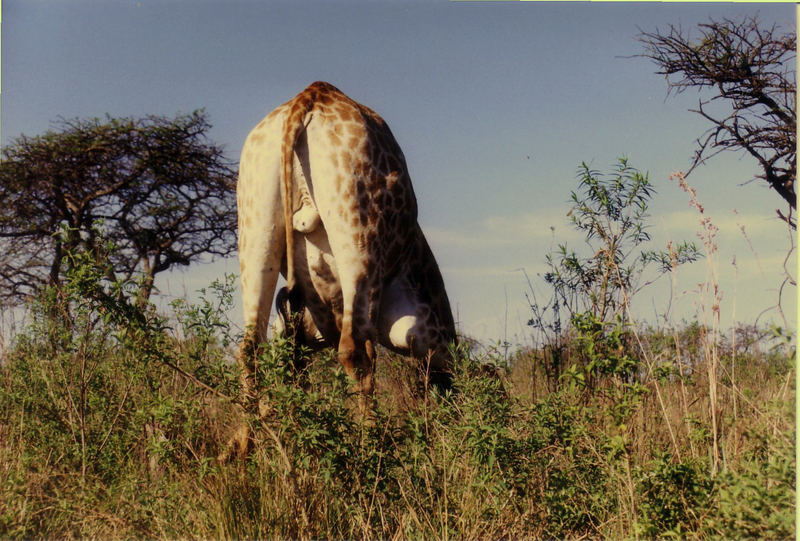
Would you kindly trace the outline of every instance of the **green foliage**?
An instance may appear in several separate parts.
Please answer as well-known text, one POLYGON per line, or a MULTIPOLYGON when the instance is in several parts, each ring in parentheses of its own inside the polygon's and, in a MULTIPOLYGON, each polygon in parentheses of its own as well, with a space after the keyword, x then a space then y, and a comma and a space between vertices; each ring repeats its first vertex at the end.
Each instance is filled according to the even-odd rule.
POLYGON ((616 504, 615 493, 608 491, 610 478, 602 468, 603 458, 597 451, 592 435, 592 423, 596 416, 596 410, 582 403, 570 391, 562 390, 550 395, 535 405, 532 411, 532 440, 538 450, 539 466, 544 472, 542 495, 545 511, 545 527, 546 537, 553 538, 586 534, 595 530, 605 513, 603 508, 614 508, 616 504))
POLYGON ((61 120, 55 124, 59 130, 32 137, 22 135, 3 147, 0 163, 0 297, 4 302, 23 303, 47 284, 57 284, 64 278, 69 253, 83 252, 107 263, 106 272, 111 279, 141 277, 139 292, 146 298, 150 295, 155 275, 177 265, 187 265, 207 255, 229 255, 235 248, 235 169, 220 148, 206 138, 211 127, 203 110, 173 118, 158 117, 61 120), (103 249, 108 241, 117 246, 112 252, 103 249))
POLYGON ((582 163, 578 173, 578 189, 571 193, 572 206, 568 214, 575 229, 583 234, 588 255, 580 255, 563 243, 545 257, 548 270, 542 277, 552 292, 548 301, 540 305, 529 279, 530 292, 527 296, 533 317, 527 323, 533 329, 536 345, 542 352, 541 362, 547 375, 549 390, 555 390, 564 379, 579 385, 591 384, 586 377, 614 375, 628 380, 637 369, 636 360, 627 353, 616 356, 608 356, 612 349, 624 346, 626 351, 636 351, 625 333, 621 331, 598 340, 607 323, 623 327, 630 317, 629 308, 631 300, 640 290, 680 265, 694 261, 701 256, 693 243, 668 243, 667 250, 646 249, 650 240, 648 207, 655 191, 647 175, 632 167, 626 158, 620 158, 611 173, 604 175, 582 163), (588 364, 587 371, 577 370, 576 364, 571 365, 570 334, 577 332, 582 355, 588 364), (604 344, 602 353, 591 351, 595 344, 604 344), (565 312, 569 314, 568 325, 563 322, 565 312))
POLYGON ((240 389, 228 347, 239 341, 225 315, 231 306, 231 278, 211 283, 198 303, 176 302, 169 318, 138 302, 135 284, 111 281, 93 258, 76 254, 63 288, 47 291, 32 309, 27 328, 17 335, 0 364, 0 537, 304 538, 595 538, 728 537, 789 538, 793 535, 795 480, 791 340, 748 331, 763 338, 719 344, 743 367, 736 375, 738 410, 722 410, 724 466, 720 474, 711 474, 708 409, 681 401, 684 393, 704 399, 703 370, 687 375, 665 369, 662 378, 647 377, 642 364, 645 352, 682 367, 676 353, 699 349, 706 334, 700 326, 688 326, 674 333, 635 329, 621 318, 605 322, 590 312, 576 314, 569 343, 573 364, 560 390, 535 396, 516 387, 511 376, 526 359, 515 356, 507 368, 491 366, 463 344, 454 350, 453 392, 417 389, 401 400, 385 383, 416 379, 416 368, 382 358, 373 426, 359 422, 353 387, 331 353, 299 352, 311 361, 303 373, 295 373, 294 348, 282 339, 263 346, 255 367, 260 413, 246 419, 253 429, 255 448, 244 462, 220 465, 213 460, 244 413, 232 405, 240 389), (634 330, 650 352, 632 347, 634 330), (677 434, 673 445, 665 424, 677 434))
POLYGON ((796 468, 792 446, 784 445, 778 448, 778 454, 764 461, 746 464, 741 472, 725 472, 718 481, 721 486, 719 493, 719 516, 714 520, 723 536, 727 537, 740 536, 751 538, 774 539, 792 539, 795 533, 795 490, 796 468))
POLYGON ((612 173, 604 176, 582 162, 578 175, 578 190, 571 193, 572 207, 568 214, 574 227, 584 234, 591 256, 580 256, 563 244, 559 244, 556 251, 545 257, 550 270, 543 276, 553 289, 557 300, 572 313, 589 312, 603 321, 622 313, 629 300, 643 286, 642 277, 648 266, 655 261, 661 263, 661 272, 666 272, 680 264, 696 260, 699 253, 693 244, 681 243, 665 252, 643 251, 640 247, 650 240, 647 223, 649 202, 655 193, 647 175, 630 166, 626 158, 620 158, 612 173))
POLYGON ((709 507, 713 500, 714 482, 703 469, 702 464, 690 462, 675 462, 670 454, 658 455, 644 468, 638 488, 640 498, 639 509, 640 516, 636 526, 637 534, 646 538, 665 537, 684 538, 691 532, 696 532, 710 511, 709 507))
MULTIPOLYGON (((719 486, 718 511, 709 518, 709 528, 725 537, 741 537, 767 539, 791 539, 795 537, 796 469, 795 455, 796 427, 781 433, 772 426, 762 424, 752 427, 744 433, 749 445, 739 465, 724 472, 716 479, 719 486)), ((794 401, 776 400, 767 405, 767 414, 775 419, 789 419, 794 421, 794 401)))
MULTIPOLYGON (((205 457, 213 450, 204 436, 207 414, 202 406, 203 394, 191 382, 196 378, 191 372, 214 374, 224 388, 222 375, 230 370, 217 342, 206 336, 205 355, 183 355, 166 319, 137 299, 138 284, 129 280, 111 281, 95 259, 82 251, 68 254, 70 265, 62 288, 47 288, 30 308, 28 329, 15 337, 15 343, 4 359, 0 395, 2 438, 14 447, 0 446, 9 463, 17 463, 22 469, 0 472, 4 487, 6 474, 11 482, 0 499, 13 502, 33 490, 40 492, 40 510, 26 513, 25 506, 0 506, 0 535, 17 537, 113 535, 110 525, 98 526, 102 516, 119 514, 124 527, 142 536, 173 535, 188 525, 164 514, 176 512, 180 500, 193 501, 185 486, 170 484, 170 472, 199 467, 209 461, 205 457), (92 508, 98 516, 84 514, 92 508)), ((195 330, 203 323, 187 312, 180 321, 195 330)))
POLYGON ((634 375, 638 366, 638 361, 632 354, 634 349, 631 345, 631 338, 622 317, 618 316, 613 324, 606 324, 590 312, 574 315, 572 322, 577 335, 576 339, 578 350, 586 359, 585 371, 592 376, 613 376, 619 379, 628 380, 634 375))

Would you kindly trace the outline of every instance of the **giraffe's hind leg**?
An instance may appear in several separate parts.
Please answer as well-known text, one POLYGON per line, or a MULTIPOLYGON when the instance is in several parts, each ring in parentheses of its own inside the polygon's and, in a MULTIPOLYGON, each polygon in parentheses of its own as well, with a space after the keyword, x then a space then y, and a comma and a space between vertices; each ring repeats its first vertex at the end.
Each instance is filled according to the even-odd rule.
POLYGON ((342 328, 337 351, 339 361, 347 373, 354 381, 358 397, 359 411, 364 421, 369 425, 373 420, 372 412, 374 387, 374 374, 376 359, 377 331, 375 324, 377 316, 377 289, 368 285, 368 279, 350 280, 346 277, 342 281, 343 305, 342 328))
MULTIPOLYGON (((245 332, 237 357, 241 373, 242 395, 240 402, 247 415, 257 411, 257 390, 255 386, 255 366, 259 345, 266 340, 270 310, 285 248, 285 240, 279 178, 280 155, 273 149, 278 148, 280 128, 283 122, 279 115, 270 115, 251 131, 242 150, 237 188, 238 228, 238 246, 245 332)), ((242 421, 227 446, 217 458, 223 462, 233 457, 245 455, 252 446, 250 430, 246 422, 242 421)))

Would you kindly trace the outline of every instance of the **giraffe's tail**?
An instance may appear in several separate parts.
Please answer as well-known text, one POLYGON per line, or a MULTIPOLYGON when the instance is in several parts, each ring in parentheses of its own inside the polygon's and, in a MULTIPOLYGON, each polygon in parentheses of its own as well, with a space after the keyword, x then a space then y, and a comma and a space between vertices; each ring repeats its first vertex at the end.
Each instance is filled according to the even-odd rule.
POLYGON ((293 158, 296 142, 300 134, 307 124, 306 118, 313 109, 316 102, 324 99, 329 92, 340 92, 330 84, 322 82, 315 82, 310 85, 293 99, 284 123, 281 153, 281 183, 286 241, 287 285, 290 299, 297 299, 299 292, 296 291, 295 282, 294 255, 295 251, 293 229, 293 196, 295 189, 293 185, 293 158))
POLYGON ((296 141, 301 131, 305 126, 305 117, 312 110, 316 97, 307 89, 295 97, 284 122, 283 135, 281 146, 281 191, 283 206, 286 243, 287 283, 288 290, 292 291, 295 285, 294 264, 293 207, 293 157, 296 141))

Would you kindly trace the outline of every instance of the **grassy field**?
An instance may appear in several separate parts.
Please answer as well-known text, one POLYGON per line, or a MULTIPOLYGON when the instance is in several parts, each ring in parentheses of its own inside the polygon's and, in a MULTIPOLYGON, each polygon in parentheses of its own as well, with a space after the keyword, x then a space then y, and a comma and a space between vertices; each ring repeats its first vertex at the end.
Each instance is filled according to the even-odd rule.
POLYGON ((357 420, 350 384, 329 353, 316 354, 307 373, 299 376, 288 369, 291 348, 284 343, 272 343, 259 360, 258 381, 263 398, 263 415, 245 415, 236 405, 239 378, 231 361, 236 341, 226 316, 231 302, 229 284, 214 283, 196 307, 177 301, 166 316, 128 302, 124 292, 100 288, 89 272, 32 307, 25 325, 4 348, 0 373, 0 538, 415 538, 419 539, 560 538, 794 538, 795 528, 795 434, 794 337, 786 331, 743 326, 724 334, 695 322, 671 329, 604 323, 585 317, 544 347, 507 357, 463 344, 455 352, 454 392, 444 395, 422 386, 417 370, 401 357, 380 354, 374 427, 365 427, 357 420), (248 460, 218 465, 214 458, 241 419, 252 424, 257 445, 248 460))

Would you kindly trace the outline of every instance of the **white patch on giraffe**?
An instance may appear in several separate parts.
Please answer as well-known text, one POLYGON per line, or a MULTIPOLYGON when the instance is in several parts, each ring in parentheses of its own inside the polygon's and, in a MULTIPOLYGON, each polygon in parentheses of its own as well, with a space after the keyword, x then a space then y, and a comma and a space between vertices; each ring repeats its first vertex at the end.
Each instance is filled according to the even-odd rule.
POLYGON ((392 346, 401 350, 410 350, 412 346, 411 342, 416 328, 419 322, 420 305, 416 298, 417 296, 406 280, 395 278, 385 289, 382 296, 378 326, 380 335, 388 339, 392 346))
POLYGON ((388 334, 390 342, 397 348, 406 349, 410 349, 409 338, 410 331, 417 325, 417 319, 415 316, 405 315, 396 320, 391 326, 388 334))

